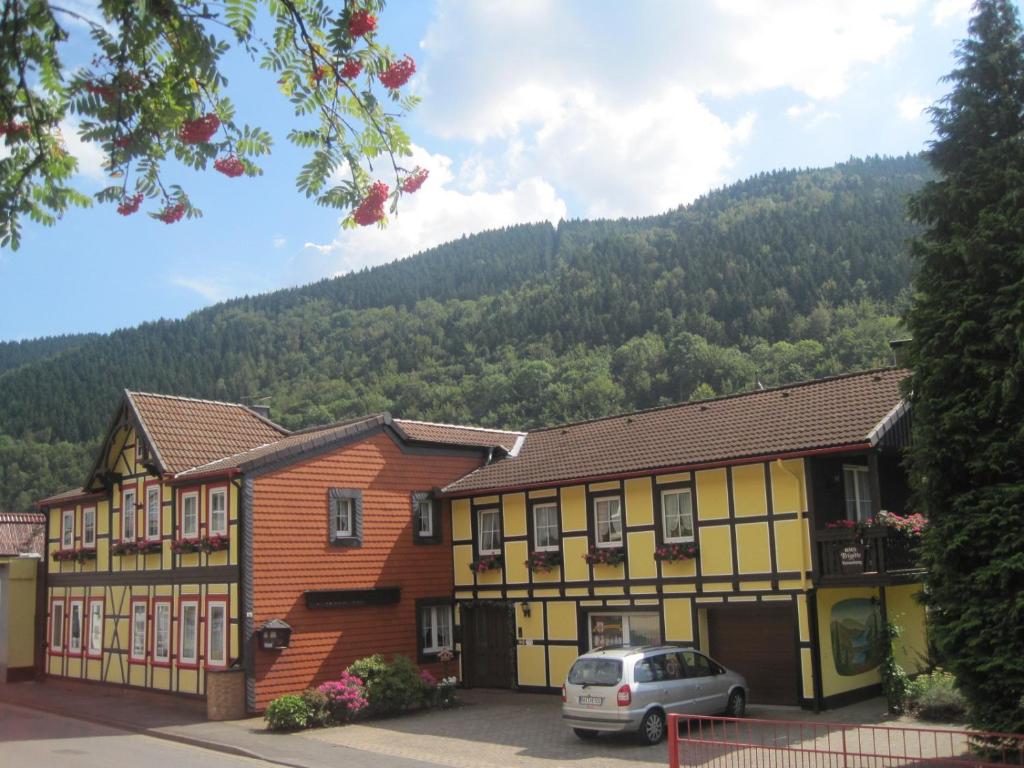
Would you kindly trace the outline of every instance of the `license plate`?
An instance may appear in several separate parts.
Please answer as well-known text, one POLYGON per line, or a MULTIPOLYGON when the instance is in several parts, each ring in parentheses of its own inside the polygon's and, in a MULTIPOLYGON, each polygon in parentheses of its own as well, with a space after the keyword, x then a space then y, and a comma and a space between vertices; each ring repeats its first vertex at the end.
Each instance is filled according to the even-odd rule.
POLYGON ((579 696, 579 703, 583 705, 594 706, 601 705, 603 701, 603 697, 587 696, 579 696))

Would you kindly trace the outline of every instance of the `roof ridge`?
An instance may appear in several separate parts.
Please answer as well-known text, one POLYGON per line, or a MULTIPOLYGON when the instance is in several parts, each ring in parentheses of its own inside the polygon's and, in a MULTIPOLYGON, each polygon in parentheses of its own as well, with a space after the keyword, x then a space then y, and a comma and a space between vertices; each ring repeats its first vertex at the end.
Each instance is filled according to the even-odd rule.
POLYGON ((395 418, 394 420, 398 422, 460 429, 504 434, 520 436, 528 434, 524 431, 508 430, 493 428, 474 426, 419 420, 403 418, 395 418))
POLYGON ((308 434, 342 426, 364 420, 383 417, 387 415, 387 411, 380 411, 364 415, 336 421, 330 423, 305 427, 298 430, 291 431, 286 437, 308 434))
POLYGON ((885 366, 870 369, 839 374, 787 384, 777 385, 760 389, 734 393, 696 400, 674 403, 587 419, 531 430, 527 433, 528 435, 564 429, 615 419, 679 408, 729 400, 816 385, 837 380, 887 372, 906 370, 898 366, 885 366))
POLYGON ((125 392, 131 397, 137 396, 154 397, 164 399, 241 408, 255 418, 277 430, 285 436, 291 433, 288 429, 256 411, 251 407, 241 403, 226 401, 222 401, 179 395, 137 391, 125 389, 125 392))

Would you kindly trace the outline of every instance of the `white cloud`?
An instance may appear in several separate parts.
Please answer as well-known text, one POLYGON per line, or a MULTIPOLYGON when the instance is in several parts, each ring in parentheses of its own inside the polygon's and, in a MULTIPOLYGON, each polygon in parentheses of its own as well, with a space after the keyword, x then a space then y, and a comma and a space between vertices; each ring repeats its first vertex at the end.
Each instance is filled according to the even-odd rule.
POLYGON ((171 283, 195 292, 211 303, 220 301, 234 295, 234 291, 229 287, 214 279, 193 277, 176 276, 171 278, 171 283))
POLYGON ((275 249, 281 249, 287 244, 287 240, 284 236, 277 235, 272 238, 272 244, 275 249))
POLYGON ((932 16, 933 22, 937 25, 941 25, 949 21, 955 21, 960 22, 970 17, 974 0, 937 0, 932 9, 932 16))
POLYGON ((928 98, 911 94, 909 94, 898 100, 896 104, 897 110, 901 118, 906 121, 914 121, 926 119, 925 109, 930 106, 931 102, 928 98))
POLYGON ((801 105, 794 105, 787 108, 786 113, 787 117, 793 120, 796 120, 811 114, 818 108, 813 102, 808 102, 801 105))
POLYGON ((299 280, 305 275, 340 274, 404 257, 468 234, 524 222, 557 221, 566 216, 567 207, 550 183, 539 177, 527 177, 513 184, 490 191, 461 189, 452 171, 450 158, 415 147, 409 166, 418 165, 430 171, 430 176, 422 188, 414 194, 401 197, 398 215, 392 215, 386 230, 373 226, 350 230, 341 230, 331 243, 306 243, 302 253, 293 260, 293 272, 299 280))
POLYGON ((92 142, 85 141, 79 136, 77 123, 63 120, 60 124, 60 132, 67 151, 78 160, 77 174, 93 180, 103 181, 108 178, 104 165, 106 161, 106 155, 100 146, 92 142))

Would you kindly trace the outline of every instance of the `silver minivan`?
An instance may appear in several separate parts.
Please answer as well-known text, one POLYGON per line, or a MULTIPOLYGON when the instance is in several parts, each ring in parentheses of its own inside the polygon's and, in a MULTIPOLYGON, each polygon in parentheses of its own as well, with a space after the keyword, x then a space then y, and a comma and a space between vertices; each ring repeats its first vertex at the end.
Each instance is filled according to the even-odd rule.
POLYGON ((602 732, 637 731, 642 741, 648 744, 657 744, 666 735, 666 713, 705 715, 723 713, 736 717, 743 717, 749 688, 743 676, 724 667, 700 652, 688 647, 662 645, 658 646, 622 646, 601 648, 580 656, 572 666, 562 690, 562 717, 580 739, 590 739, 602 732))

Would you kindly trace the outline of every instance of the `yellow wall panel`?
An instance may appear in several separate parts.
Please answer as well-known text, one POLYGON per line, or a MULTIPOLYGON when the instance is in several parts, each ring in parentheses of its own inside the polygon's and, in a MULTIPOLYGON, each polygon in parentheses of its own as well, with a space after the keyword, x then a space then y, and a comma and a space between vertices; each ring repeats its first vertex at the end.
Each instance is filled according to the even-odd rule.
POLYGON ((501 567, 481 572, 475 573, 476 583, 480 586, 497 586, 502 584, 504 571, 501 567))
POLYGON ((767 591, 771 590, 772 586, 770 581, 740 581, 740 589, 746 591, 767 591))
POLYGON ((528 589, 506 589, 506 598, 525 598, 530 596, 530 593, 528 589))
POLYGON ((528 557, 528 549, 526 541, 505 542, 504 565, 505 578, 507 583, 526 583, 529 579, 529 573, 525 564, 528 557))
POLYGON ((534 596, 539 598, 544 597, 559 597, 560 593, 558 589, 552 588, 534 588, 533 592, 534 596))
POLYGON ((723 519, 729 517, 727 477, 725 469, 716 469, 696 472, 697 510, 698 520, 704 520, 723 519))
POLYGON ((474 584, 473 573, 470 569, 473 557, 473 544, 466 544, 464 545, 453 545, 453 552, 454 584, 464 586, 474 584))
POLYGON ((563 550, 563 567, 566 581, 586 581, 590 579, 589 567, 582 557, 588 551, 588 542, 584 536, 563 538, 562 542, 563 550))
POLYGON ((619 586, 613 586, 601 587, 594 587, 594 595, 625 595, 624 588, 619 586))
POLYGON ((535 583, 556 583, 561 581, 562 577, 562 570, 560 566, 554 566, 550 571, 537 571, 532 574, 532 581, 535 583))
POLYGON ((696 584, 665 584, 662 588, 663 592, 668 593, 696 593, 696 584))
POLYGON ((655 478, 656 483, 661 484, 685 482, 689 482, 691 479, 691 473, 687 472, 683 472, 681 473, 676 473, 660 475, 655 478))
POLYGON ((735 528, 737 544, 737 552, 740 573, 771 573, 771 556, 768 531, 768 523, 757 523, 737 524, 735 528))
POLYGON ((564 593, 568 596, 586 596, 589 594, 589 590, 585 588, 567 588, 564 593))
POLYGON ((620 564, 616 566, 601 564, 592 565, 593 581, 623 580, 625 577, 625 564, 620 564))
POLYGON ((517 627, 521 634, 517 633, 518 638, 527 639, 544 640, 544 602, 529 602, 524 604, 530 607, 530 615, 526 616, 522 605, 516 606, 517 627))
POLYGON ((545 658, 545 647, 541 645, 517 645, 517 672, 519 685, 528 686, 547 686, 547 680, 545 658))
POLYGON ((783 461, 779 460, 770 463, 772 485, 773 511, 777 514, 807 511, 805 483, 804 459, 792 459, 783 461))
POLYGON ((455 499, 451 501, 452 529, 453 541, 471 541, 472 537, 471 516, 471 505, 469 499, 455 499))
POLYGON ((641 478, 627 479, 624 484, 625 492, 626 522, 627 526, 652 525, 654 521, 654 512, 652 490, 650 479, 645 477, 641 478))
POLYGON ((664 600, 664 613, 666 638, 664 638, 666 642, 684 642, 689 643, 693 641, 692 604, 689 598, 669 598, 664 600))
POLYGON ((689 560, 681 560, 674 562, 665 561, 660 564, 662 576, 666 578, 689 577, 696 577, 697 560, 691 559, 689 560))
POLYGON ((633 579, 646 578, 655 578, 657 574, 657 563, 654 559, 655 539, 654 531, 641 531, 627 533, 628 555, 627 559, 629 578, 633 579))
POLYGON ((813 670, 812 656, 811 649, 807 648, 800 649, 801 663, 801 686, 803 699, 813 699, 814 695, 813 670))
POLYGON ((565 681, 568 675, 569 670, 579 654, 575 646, 548 646, 548 651, 550 675, 550 685, 556 687, 560 687, 565 681))
POLYGON ((552 601, 547 603, 547 640, 577 640, 577 633, 576 603, 572 601, 552 601))
POLYGON ((587 531, 587 525, 585 491, 584 486, 569 486, 561 489, 561 518, 563 532, 572 531, 587 531))
POLYGON ((591 483, 588 487, 590 492, 592 493, 608 491, 618 491, 620 487, 619 481, 609 481, 607 482, 591 483))
POLYGON ((800 641, 810 641, 808 614, 807 609, 807 598, 805 594, 800 594, 796 596, 796 603, 798 615, 798 628, 800 641))
POLYGON ((706 576, 721 575, 732 575, 733 567, 730 531, 731 526, 727 525, 699 528, 699 542, 700 552, 699 561, 702 574, 706 576))
POLYGON ((776 563, 780 572, 798 572, 805 568, 809 568, 809 559, 805 565, 803 544, 801 535, 803 528, 803 521, 796 519, 790 520, 774 521, 776 554, 776 563))
POLYGON ((530 491, 527 496, 531 499, 542 499, 556 497, 557 495, 557 489, 543 489, 530 491))
POLYGON ((526 512, 526 498, 524 493, 505 494, 502 498, 502 518, 505 536, 510 537, 523 536, 527 535, 526 512))
POLYGON ((733 498, 736 517, 755 516, 763 516, 767 514, 767 499, 766 495, 764 465, 759 463, 747 465, 740 465, 732 467, 733 498))
POLYGON ((476 506, 494 506, 499 504, 499 495, 490 495, 492 496, 478 497, 473 500, 476 506))
POLYGON ((923 584, 918 583, 885 587, 887 613, 889 621, 901 627, 903 631, 901 637, 894 645, 894 652, 897 662, 910 674, 926 670, 928 662, 926 616, 924 608, 918 601, 916 596, 922 592, 923 584))

